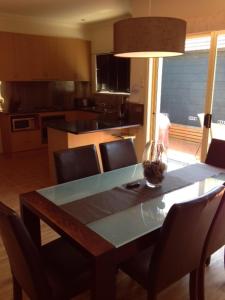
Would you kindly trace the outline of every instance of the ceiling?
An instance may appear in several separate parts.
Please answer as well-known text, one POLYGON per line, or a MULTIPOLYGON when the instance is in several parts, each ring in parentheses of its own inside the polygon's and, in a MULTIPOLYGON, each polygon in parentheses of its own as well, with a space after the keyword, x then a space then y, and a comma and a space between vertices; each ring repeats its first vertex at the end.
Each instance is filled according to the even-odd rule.
POLYGON ((15 15, 23 17, 30 17, 35 19, 39 19, 60 24, 65 24, 73 26, 83 23, 95 22, 118 17, 126 14, 130 12, 130 0, 15 0, 0 0, 0 14, 15 15))

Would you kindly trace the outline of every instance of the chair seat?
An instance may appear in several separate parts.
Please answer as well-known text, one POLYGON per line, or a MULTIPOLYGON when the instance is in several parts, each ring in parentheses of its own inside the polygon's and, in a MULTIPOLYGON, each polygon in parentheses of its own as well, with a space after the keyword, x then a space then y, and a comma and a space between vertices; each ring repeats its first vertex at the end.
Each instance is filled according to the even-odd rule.
POLYGON ((68 242, 61 238, 60 238, 45 245, 41 248, 41 255, 43 259, 45 267, 46 273, 51 289, 53 292, 53 299, 61 300, 67 298, 74 296, 79 293, 86 290, 90 285, 91 280, 90 265, 90 261, 85 257, 74 247, 68 242))
POLYGON ((154 248, 155 247, 149 247, 134 257, 124 263, 120 266, 121 269, 135 280, 141 285, 145 288, 147 289, 147 288, 149 284, 149 266, 151 261, 154 248))

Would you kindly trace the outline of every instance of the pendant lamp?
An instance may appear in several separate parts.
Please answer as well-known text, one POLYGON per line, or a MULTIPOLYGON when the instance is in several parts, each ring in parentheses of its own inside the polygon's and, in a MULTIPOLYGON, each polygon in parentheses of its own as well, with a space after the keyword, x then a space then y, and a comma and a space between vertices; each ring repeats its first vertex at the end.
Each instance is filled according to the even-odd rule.
POLYGON ((186 21, 180 19, 167 17, 140 17, 136 18, 128 18, 114 23, 114 55, 122 57, 165 57, 181 55, 184 53, 186 30, 186 21))

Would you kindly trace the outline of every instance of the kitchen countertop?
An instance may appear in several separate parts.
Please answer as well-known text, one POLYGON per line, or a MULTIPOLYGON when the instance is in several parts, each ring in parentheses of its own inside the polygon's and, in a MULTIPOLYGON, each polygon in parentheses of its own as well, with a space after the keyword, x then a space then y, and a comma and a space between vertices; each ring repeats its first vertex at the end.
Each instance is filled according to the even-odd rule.
POLYGON ((71 111, 82 111, 87 112, 102 113, 104 112, 102 108, 100 107, 96 107, 92 106, 94 107, 85 107, 69 109, 52 109, 40 110, 29 112, 0 112, 0 114, 3 114, 13 116, 21 116, 19 115, 25 116, 38 114, 49 113, 54 113, 52 112, 61 113, 71 111))
POLYGON ((82 134, 90 132, 102 131, 116 129, 125 128, 140 127, 141 125, 140 123, 136 122, 129 121, 123 120, 117 120, 113 121, 105 120, 81 120, 70 122, 63 121, 59 120, 61 121, 55 121, 49 122, 48 127, 62 131, 75 134, 82 134))

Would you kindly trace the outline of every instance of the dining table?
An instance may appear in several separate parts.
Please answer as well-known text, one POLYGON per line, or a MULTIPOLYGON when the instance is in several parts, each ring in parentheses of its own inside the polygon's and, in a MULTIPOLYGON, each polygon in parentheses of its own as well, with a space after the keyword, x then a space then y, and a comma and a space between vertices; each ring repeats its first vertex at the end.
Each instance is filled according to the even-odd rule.
POLYGON ((225 169, 218 168, 204 163, 195 163, 180 168, 167 171, 160 187, 148 188, 145 181, 142 164, 138 164, 53 186, 48 187, 26 193, 20 195, 21 216, 31 236, 37 247, 41 247, 41 232, 40 219, 46 223, 60 235, 72 241, 84 254, 91 258, 93 265, 93 278, 91 286, 91 300, 116 300, 116 281, 117 271, 120 264, 156 242, 162 225, 168 212, 173 204, 187 201, 199 197, 225 181, 225 169), (137 184, 128 185, 132 182, 137 184))

